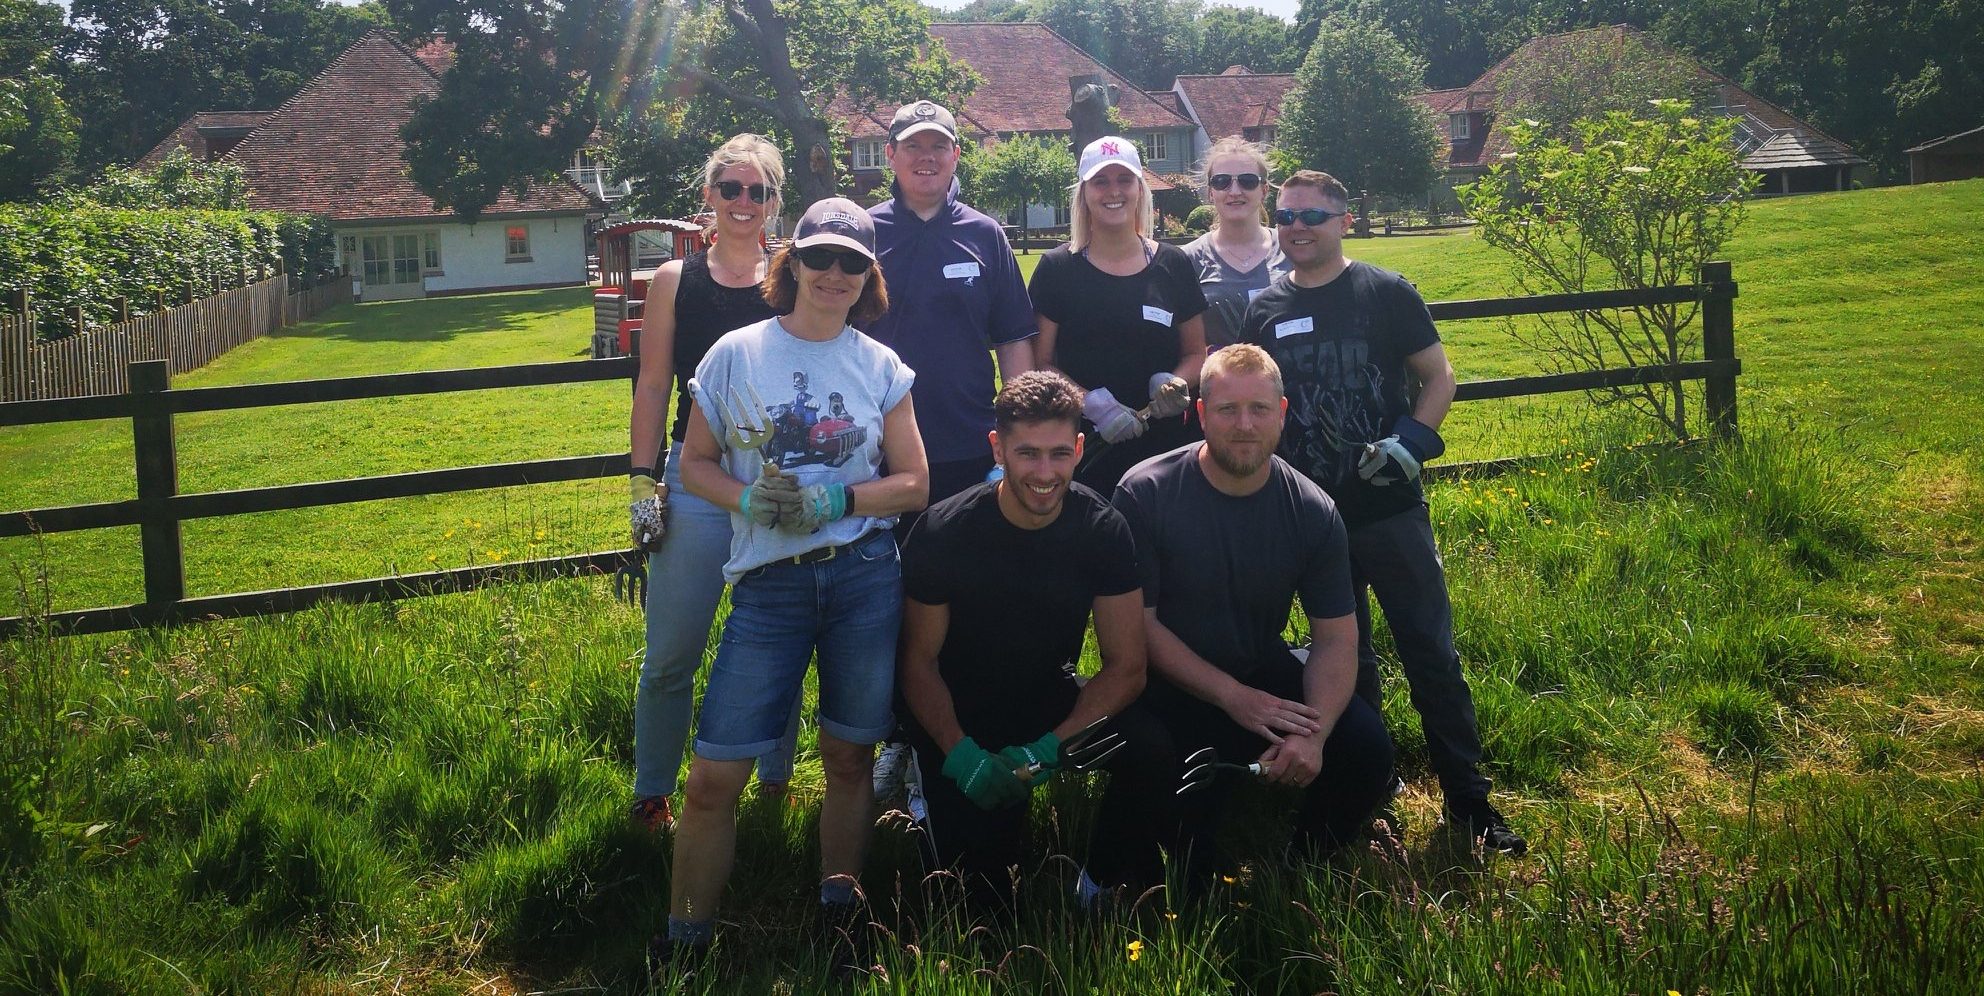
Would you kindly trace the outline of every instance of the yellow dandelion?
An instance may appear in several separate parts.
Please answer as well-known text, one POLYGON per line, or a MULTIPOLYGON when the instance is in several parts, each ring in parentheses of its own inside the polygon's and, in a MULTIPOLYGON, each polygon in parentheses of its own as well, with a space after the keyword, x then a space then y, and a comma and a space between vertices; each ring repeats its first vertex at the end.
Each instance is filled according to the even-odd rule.
POLYGON ((1143 943, 1139 940, 1131 940, 1127 946, 1127 954, 1128 960, 1134 962, 1140 959, 1143 948, 1143 943))
POLYGON ((1236 883, 1236 877, 1229 875, 1221 875, 1221 880, 1224 884, 1231 885, 1236 883))

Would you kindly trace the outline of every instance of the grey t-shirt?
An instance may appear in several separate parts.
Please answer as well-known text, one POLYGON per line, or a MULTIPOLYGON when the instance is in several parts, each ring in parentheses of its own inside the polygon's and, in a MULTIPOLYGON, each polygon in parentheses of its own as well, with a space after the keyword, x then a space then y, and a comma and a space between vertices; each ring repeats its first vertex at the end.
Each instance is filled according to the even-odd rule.
MULTIPOLYGON (((725 469, 739 482, 757 481, 766 463, 774 463, 803 487, 839 481, 850 486, 878 478, 884 417, 909 394, 915 373, 889 349, 849 325, 831 340, 817 342, 796 338, 775 317, 729 332, 715 343, 696 370, 695 398, 718 441, 725 469), (734 411, 756 411, 758 424, 772 429, 762 445, 748 450, 737 450, 729 437, 734 411)), ((895 519, 850 515, 806 535, 764 528, 733 510, 731 555, 724 567, 725 580, 735 583, 744 573, 772 561, 855 540, 872 529, 891 527, 895 519)))
POLYGON ((1307 616, 1333 619, 1353 612, 1346 532, 1330 498, 1315 484, 1275 456, 1265 485, 1251 495, 1236 497, 1215 490, 1199 465, 1197 442, 1148 459, 1125 473, 1112 502, 1128 522, 1137 547, 1145 606, 1155 609, 1157 618, 1199 656, 1243 682, 1261 662, 1287 654, 1281 634, 1288 623, 1293 598, 1299 595, 1307 616))
POLYGON ((1249 271, 1236 270, 1213 248, 1212 233, 1207 233, 1182 247, 1197 269, 1201 285, 1210 307, 1203 317, 1208 351, 1238 342, 1242 318, 1253 299, 1279 275, 1290 271, 1290 266, 1276 241, 1266 257, 1249 271))

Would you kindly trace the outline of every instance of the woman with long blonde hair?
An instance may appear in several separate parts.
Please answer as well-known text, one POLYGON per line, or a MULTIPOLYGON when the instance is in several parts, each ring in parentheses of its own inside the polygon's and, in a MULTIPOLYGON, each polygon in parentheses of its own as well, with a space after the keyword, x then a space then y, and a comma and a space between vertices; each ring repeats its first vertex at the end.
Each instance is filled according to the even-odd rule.
POLYGON ((1289 269, 1274 230, 1268 226, 1265 203, 1270 186, 1270 164, 1264 146, 1235 137, 1226 137, 1214 143, 1193 178, 1215 212, 1211 230, 1182 248, 1197 268, 1209 307, 1205 317, 1206 344, 1210 351, 1236 342, 1242 319, 1251 300, 1289 269))

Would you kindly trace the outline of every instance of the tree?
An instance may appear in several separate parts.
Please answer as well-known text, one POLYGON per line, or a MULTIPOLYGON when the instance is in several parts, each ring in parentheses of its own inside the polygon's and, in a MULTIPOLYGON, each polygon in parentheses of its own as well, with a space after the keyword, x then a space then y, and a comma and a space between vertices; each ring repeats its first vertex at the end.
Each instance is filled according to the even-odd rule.
POLYGON ((247 208, 247 187, 242 167, 232 162, 206 162, 193 158, 185 149, 175 149, 154 166, 145 169, 112 167, 95 183, 76 193, 79 198, 104 207, 131 209, 173 208, 181 209, 242 210, 247 208))
POLYGON ((1436 159, 1443 147, 1432 117, 1414 97, 1420 90, 1424 67, 1386 29, 1368 22, 1334 17, 1323 20, 1283 107, 1278 128, 1280 153, 1291 164, 1329 171, 1354 192, 1361 189, 1416 198, 1424 196, 1439 174, 1436 159))
MULTIPOLYGON (((1514 158, 1496 166, 1480 180, 1457 191, 1484 241, 1510 255, 1517 289, 1526 294, 1575 293, 1590 290, 1670 287, 1695 281, 1700 265, 1717 257, 1738 226, 1756 175, 1740 168, 1732 140, 1732 119, 1693 115, 1683 101, 1666 100, 1647 119, 1616 111, 1577 124, 1575 139, 1554 137, 1534 120, 1508 123, 1514 158)), ((1542 321, 1536 333, 1516 333, 1519 341, 1546 354, 1559 370, 1594 370, 1622 366, 1673 365, 1695 356, 1701 340, 1693 302, 1580 313, 1542 321)), ((1687 437, 1687 401, 1678 381, 1610 389, 1600 400, 1625 403, 1657 420, 1678 439, 1687 437)))
POLYGON ((1189 70, 1198 45, 1202 0, 1032 0, 1030 19, 1040 21, 1142 89, 1168 89, 1178 73, 1189 70))
POLYGON ((1001 142, 987 153, 976 181, 976 197, 997 211, 1019 211, 1022 242, 1028 237, 1027 208, 1033 204, 1054 204, 1066 198, 1069 178, 1077 171, 1073 157, 1062 143, 1033 136, 1020 136, 1001 142))
POLYGON ((1306 52, 1313 43, 1322 22, 1333 16, 1348 17, 1382 25, 1427 65, 1424 84, 1433 90, 1465 86, 1506 55, 1545 29, 1540 0, 1302 0, 1296 15, 1293 40, 1299 51, 1306 52))
POLYGON ((1705 112, 1715 101, 1715 88, 1691 63, 1649 43, 1633 32, 1600 31, 1567 35, 1535 50, 1533 56, 1507 68, 1498 79, 1497 113, 1505 119, 1536 121, 1541 130, 1552 137, 1571 138, 1578 133, 1578 123, 1620 110, 1636 117, 1649 113, 1654 100, 1680 100, 1696 112, 1705 112))
POLYGON ((1199 19, 1198 43, 1184 71, 1216 75, 1231 65, 1244 65, 1258 73, 1292 72, 1301 61, 1302 51, 1292 44, 1289 25, 1279 18, 1255 8, 1216 6, 1206 9, 1199 19))
MULTIPOLYGON (((828 106, 839 97, 863 107, 924 97, 954 102, 968 92, 974 78, 928 37, 925 11, 912 0, 819 0, 775 4, 773 0, 575 0, 554 6, 519 0, 388 0, 395 16, 414 31, 443 33, 457 44, 458 59, 435 97, 420 108, 405 130, 413 176, 439 203, 471 218, 505 189, 527 190, 532 182, 555 175, 603 121, 660 135, 724 117, 720 111, 682 106, 713 99, 781 140, 788 150, 788 207, 800 208, 836 192, 840 157, 828 106), (628 72, 627 62, 656 67, 650 72, 628 72)), ((619 169, 638 172, 639 164, 623 158, 619 169)))
POLYGON ((33 200, 51 193, 64 182, 75 161, 77 121, 62 96, 54 51, 64 29, 60 7, 23 0, 0 0, 0 202, 33 200))

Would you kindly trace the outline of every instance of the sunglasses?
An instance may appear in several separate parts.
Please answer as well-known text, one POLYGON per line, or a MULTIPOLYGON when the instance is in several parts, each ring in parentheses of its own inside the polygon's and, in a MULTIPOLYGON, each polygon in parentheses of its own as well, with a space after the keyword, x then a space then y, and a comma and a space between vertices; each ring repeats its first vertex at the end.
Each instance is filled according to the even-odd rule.
POLYGON ((746 186, 742 182, 733 180, 720 180, 713 185, 720 199, 724 201, 732 201, 747 192, 752 202, 762 204, 768 200, 768 190, 765 184, 759 183, 746 186))
POLYGON ((850 250, 840 250, 824 246, 811 246, 793 251, 795 256, 809 270, 826 271, 837 264, 843 273, 849 275, 859 275, 869 271, 874 261, 862 253, 850 250))
POLYGON ((1321 225, 1332 219, 1346 216, 1349 212, 1334 212, 1321 209, 1305 209, 1298 211, 1284 208, 1276 210, 1273 214, 1273 221, 1278 226, 1289 226, 1299 221, 1304 225, 1313 227, 1321 225))
POLYGON ((1255 173, 1242 173, 1238 174, 1216 173, 1208 176, 1208 183, 1211 189, 1218 191, 1224 191, 1237 182, 1243 191, 1251 191, 1259 188, 1263 181, 1262 177, 1255 173))

